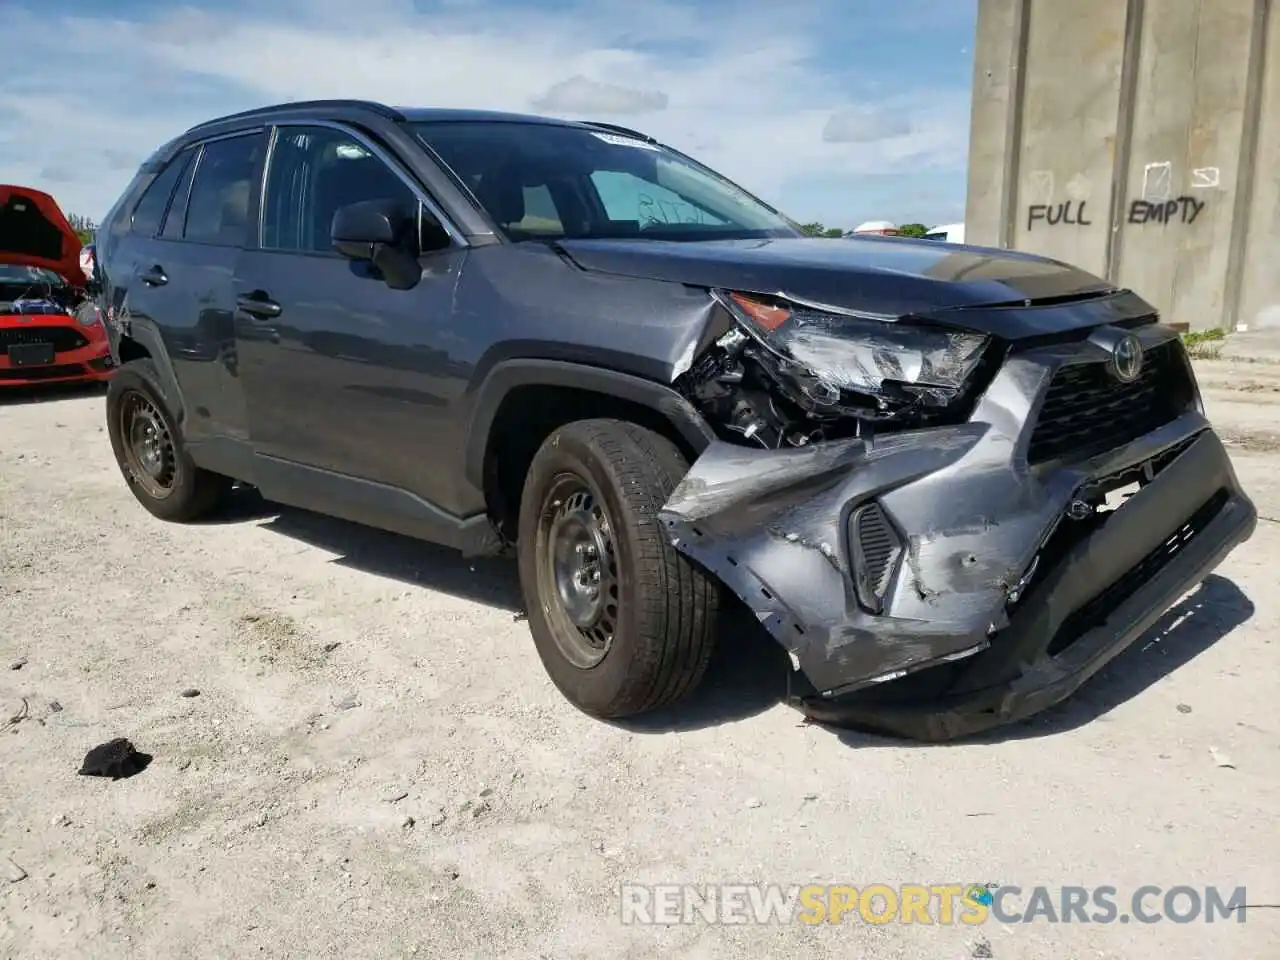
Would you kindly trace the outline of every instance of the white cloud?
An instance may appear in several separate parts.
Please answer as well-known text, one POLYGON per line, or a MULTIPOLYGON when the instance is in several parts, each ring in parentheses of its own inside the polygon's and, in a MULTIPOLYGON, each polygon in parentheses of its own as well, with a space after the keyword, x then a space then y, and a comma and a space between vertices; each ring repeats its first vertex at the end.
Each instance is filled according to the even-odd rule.
POLYGON ((51 183, 62 183, 73 182, 75 179, 75 173, 62 167, 49 166, 44 168, 40 172, 40 178, 51 183))
POLYGON ((657 90, 639 90, 591 80, 581 74, 552 85, 544 94, 530 100, 532 109, 553 113, 597 113, 607 115, 634 115, 650 113, 666 109, 669 103, 669 95, 657 90))
POLYGON ((908 136, 912 131, 910 118, 900 111, 895 111, 879 107, 851 107, 832 113, 824 127, 822 137, 827 143, 874 143, 878 141, 908 136))
MULTIPOLYGON (((848 77, 840 77, 814 55, 824 22, 821 0, 780 7, 760 0, 746 0, 730 15, 663 0, 636 6, 621 0, 598 0, 568 12, 464 0, 439 3, 430 15, 417 13, 411 0, 274 0, 243 9, 180 7, 140 19, 106 12, 92 17, 51 17, 48 11, 5 13, 12 33, 31 41, 9 51, 0 86, 0 182, 40 183, 50 169, 72 177, 51 186, 65 208, 99 218, 127 183, 138 162, 184 128, 213 116, 279 100, 333 97, 371 98, 394 104, 547 112, 566 117, 641 115, 633 124, 710 164, 766 199, 776 200, 784 185, 810 179, 892 172, 904 163, 950 169, 964 166, 968 118, 967 90, 922 90, 885 96, 877 88, 875 104, 854 98, 848 77)), ((816 210, 792 210, 801 220, 821 214, 816 210)))

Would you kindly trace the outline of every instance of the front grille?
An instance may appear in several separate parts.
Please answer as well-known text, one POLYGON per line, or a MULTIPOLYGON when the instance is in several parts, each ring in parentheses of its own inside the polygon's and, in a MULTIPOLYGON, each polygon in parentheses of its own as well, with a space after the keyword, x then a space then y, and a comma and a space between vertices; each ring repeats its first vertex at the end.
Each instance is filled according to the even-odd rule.
POLYGON ((87 338, 75 328, 67 326, 25 326, 0 328, 0 350, 6 350, 11 346, 42 344, 52 344, 56 353, 83 348, 88 342, 87 338))
POLYGON ((1033 464, 1064 459, 1084 460, 1128 443, 1177 418, 1185 409, 1191 395, 1190 376, 1178 341, 1169 341, 1147 350, 1139 378, 1127 384, 1114 378, 1107 361, 1065 365, 1056 372, 1048 388, 1028 447, 1028 462, 1033 464))
POLYGON ((1048 647, 1049 656, 1056 656, 1089 631, 1101 625, 1127 600, 1141 587, 1159 574, 1222 510, 1228 499, 1228 491, 1220 490, 1192 514, 1181 527, 1116 581, 1065 619, 1048 647))
POLYGON ((85 368, 78 364, 64 364, 60 365, 24 367, 0 369, 0 382, 7 381, 40 381, 76 377, 85 375, 85 368))

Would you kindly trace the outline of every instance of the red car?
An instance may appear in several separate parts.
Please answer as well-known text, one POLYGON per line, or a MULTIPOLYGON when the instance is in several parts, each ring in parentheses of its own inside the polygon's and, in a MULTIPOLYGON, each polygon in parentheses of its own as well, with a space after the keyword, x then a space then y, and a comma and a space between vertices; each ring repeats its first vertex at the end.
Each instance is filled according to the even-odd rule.
POLYGON ((98 308, 85 292, 89 281, 81 264, 81 242, 52 196, 32 188, 0 185, 0 387, 51 383, 106 380, 114 371, 106 333, 98 308))

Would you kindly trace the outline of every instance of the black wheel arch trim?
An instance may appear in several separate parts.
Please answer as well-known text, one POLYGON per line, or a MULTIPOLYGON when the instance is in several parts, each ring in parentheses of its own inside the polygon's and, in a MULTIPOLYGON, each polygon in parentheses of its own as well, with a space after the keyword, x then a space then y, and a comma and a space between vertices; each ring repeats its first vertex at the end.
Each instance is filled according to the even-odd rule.
MULTIPOLYGON (((131 339, 146 349, 155 366, 163 398, 176 423, 181 426, 185 419, 185 405, 183 396, 162 337, 158 330, 152 327, 134 322, 127 333, 121 335, 120 339, 131 339)), ((115 361, 121 363, 119 341, 115 341, 114 345, 115 361)))
POLYGON ((478 489, 483 489, 484 465, 492 426, 503 401, 513 389, 529 386, 551 386, 590 391, 615 397, 647 407, 666 419, 696 454, 700 454, 716 437, 704 418, 688 400, 672 388, 634 375, 573 362, 544 359, 519 358, 501 361, 492 368, 476 391, 469 420, 465 456, 465 473, 468 481, 478 489))

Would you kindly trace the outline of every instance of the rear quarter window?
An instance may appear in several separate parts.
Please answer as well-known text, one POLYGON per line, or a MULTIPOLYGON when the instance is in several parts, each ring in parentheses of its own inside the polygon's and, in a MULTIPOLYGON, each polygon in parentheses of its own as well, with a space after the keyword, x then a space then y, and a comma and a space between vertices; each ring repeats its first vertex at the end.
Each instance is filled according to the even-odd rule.
POLYGON ((195 158, 198 153, 198 148, 190 148, 183 154, 188 158, 183 166, 183 172, 172 198, 159 235, 164 239, 181 239, 183 231, 188 198, 193 177, 197 166, 195 158))
POLYGON ((191 158, 189 150, 173 159, 153 180, 145 190, 133 209, 130 222, 130 232, 151 238, 158 233, 176 186, 191 158))

